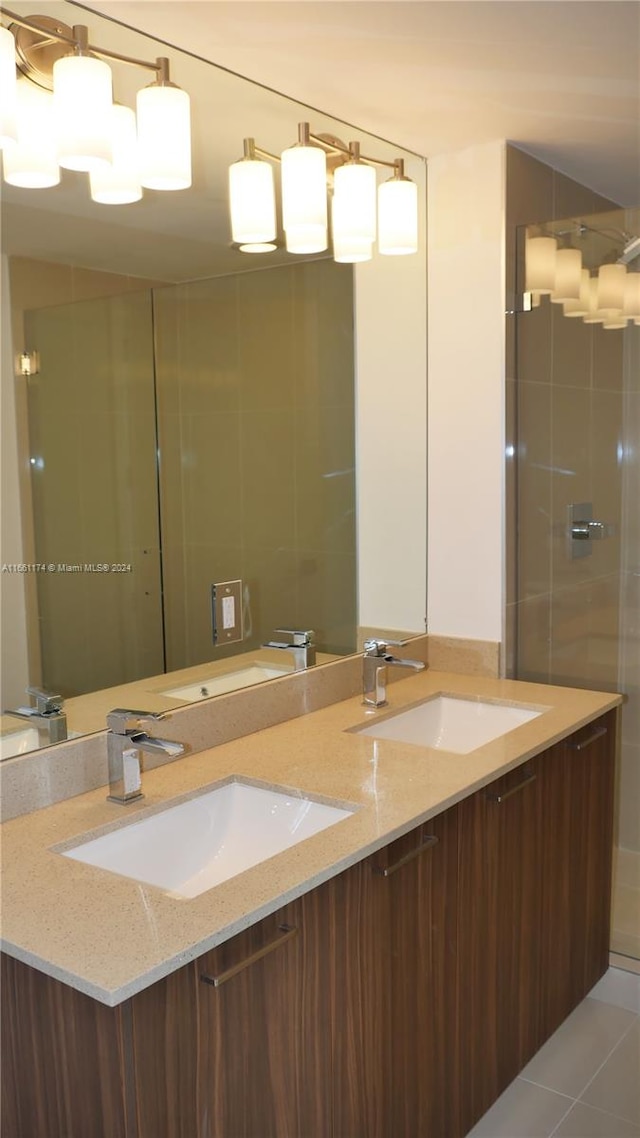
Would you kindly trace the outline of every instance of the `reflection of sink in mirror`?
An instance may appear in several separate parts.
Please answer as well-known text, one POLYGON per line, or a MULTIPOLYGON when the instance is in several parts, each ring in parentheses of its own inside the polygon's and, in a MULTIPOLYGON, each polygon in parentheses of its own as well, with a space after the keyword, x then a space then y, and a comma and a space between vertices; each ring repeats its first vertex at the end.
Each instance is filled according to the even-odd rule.
POLYGON ((350 816, 354 811, 295 796, 282 790, 266 789, 238 782, 231 782, 164 810, 142 821, 132 823, 64 852, 65 856, 158 887, 182 898, 192 898, 350 816))
MULTIPOLYGON (((35 727, 27 727, 16 731, 3 734, 0 738, 0 760, 18 756, 32 751, 49 744, 45 733, 40 734, 35 727)), ((74 739, 80 737, 80 733, 71 731, 68 734, 68 739, 74 739)))
POLYGON ((534 709, 526 707, 464 699, 452 696, 440 695, 369 726, 355 729, 357 733, 371 736, 378 739, 386 739, 464 754, 468 753, 542 714, 543 709, 534 709))
POLYGON ((186 701, 195 701, 217 695, 232 692, 268 680, 291 674, 291 669, 278 668, 257 663, 228 673, 217 675, 179 687, 163 690, 161 694, 182 699, 186 701))

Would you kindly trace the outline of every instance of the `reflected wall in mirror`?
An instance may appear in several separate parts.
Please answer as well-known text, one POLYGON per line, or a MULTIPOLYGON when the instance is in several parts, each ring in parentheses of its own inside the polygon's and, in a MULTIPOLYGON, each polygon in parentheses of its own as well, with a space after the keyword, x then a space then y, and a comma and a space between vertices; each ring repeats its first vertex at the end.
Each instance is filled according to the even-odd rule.
MULTIPOLYGON (((105 702, 84 698, 107 688, 106 702, 163 709, 293 669, 291 653, 261 647, 277 628, 314 629, 319 662, 356 649, 357 616, 355 368, 373 348, 381 311, 380 273, 401 303, 403 274, 411 291, 417 269, 376 256, 364 266, 338 265, 328 254, 304 259, 279 248, 258 259, 231 247, 226 186, 228 165, 238 158, 247 134, 276 154, 295 140, 297 122, 310 113, 288 99, 170 48, 172 77, 192 95, 194 172, 193 189, 170 194, 148 191, 138 204, 113 207, 90 202, 86 175, 63 171, 61 185, 48 191, 2 187, 3 255, 2 708, 25 706, 27 684, 62 694, 70 733, 103 729, 105 702), (213 645, 211 585, 241 579, 242 639, 229 645, 213 645), (38 351, 38 374, 14 375, 15 354, 38 351)), ((154 58, 161 49, 149 38, 63 2, 50 4, 51 14, 70 25, 86 19, 99 44, 142 58, 154 58)), ((140 77, 114 65, 118 99, 132 106, 140 77)), ((354 129, 313 111, 313 129, 350 140, 354 129)), ((358 131, 367 151, 390 162, 401 150, 358 131)), ((424 188, 424 162, 406 154, 407 172, 424 188)), ((414 303, 420 337, 425 332, 421 289, 414 303)), ((5 715, 1 730, 17 737, 20 721, 5 715)), ((380 622, 423 631, 421 626, 380 614, 380 622)), ((31 5, 17 2, 18 15, 32 15, 31 5)))

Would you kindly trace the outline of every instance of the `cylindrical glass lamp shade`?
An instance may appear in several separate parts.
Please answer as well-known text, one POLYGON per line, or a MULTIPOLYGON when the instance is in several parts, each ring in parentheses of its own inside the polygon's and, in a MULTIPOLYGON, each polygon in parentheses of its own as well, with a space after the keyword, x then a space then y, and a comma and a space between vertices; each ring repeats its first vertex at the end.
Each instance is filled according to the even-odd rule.
POLYGON ((56 60, 53 69, 54 89, 53 93, 59 164, 66 169, 89 172, 112 162, 111 137, 112 78, 110 68, 104 61, 88 56, 72 56, 56 60))
POLYGON ((326 154, 317 146, 297 145, 283 151, 281 157, 281 173, 283 220, 287 250, 292 253, 309 254, 322 251, 327 248, 327 203, 326 154))
POLYGON ((556 263, 555 286, 551 299, 553 303, 563 303, 567 301, 578 301, 580 297, 582 262, 582 256, 580 251, 575 249, 561 249, 556 252, 556 263))
POLYGON ((525 248, 525 291, 532 292, 541 295, 553 294, 555 288, 557 244, 555 237, 538 236, 527 238, 525 248))
POLYGON ((599 310, 611 309, 621 311, 624 303, 626 272, 625 265, 616 263, 601 265, 598 271, 597 305, 599 310))
POLYGON ((119 105, 113 105, 111 110, 113 159, 112 165, 89 172, 91 198, 98 203, 112 205, 129 204, 142 199, 142 188, 140 183, 136 125, 135 114, 131 108, 119 105))
POLYGON ((181 190, 191 187, 191 146, 190 101, 188 94, 177 86, 151 84, 137 93, 137 118, 141 184, 146 188, 165 191, 181 190))
POLYGON ((625 292, 624 297, 623 312, 626 317, 633 319, 635 323, 640 322, 640 272, 628 273, 625 282, 625 292))
POLYGON ((405 255, 417 252, 418 246, 418 196, 417 185, 409 179, 399 178, 391 178, 380 185, 378 189, 378 251, 384 255, 405 255))
POLYGON ((57 156, 57 143, 54 125, 53 97, 51 93, 37 86, 23 77, 18 84, 18 143, 4 151, 3 157, 4 179, 8 184, 23 188, 48 188, 60 183, 60 172, 57 156))
MULTIPOLYGON (((376 236, 376 174, 373 168, 362 163, 349 163, 336 168, 334 175, 334 202, 339 201, 339 216, 338 225, 342 233, 358 240, 373 242, 376 236)), ((336 235, 336 219, 334 210, 333 223, 334 244, 336 235)))
POLYGON ((372 239, 352 234, 349 230, 347 223, 350 212, 348 207, 346 211, 347 217, 342 214, 345 204, 344 198, 340 198, 334 195, 331 208, 332 222, 333 257, 336 262, 343 263, 353 263, 366 261, 372 259, 372 239))
POLYGON ((610 315, 601 322, 604 329, 612 330, 617 329, 624 329, 627 325, 627 319, 622 313, 616 313, 610 315))
POLYGON ((15 47, 15 41, 11 32, 6 28, 0 26, 0 150, 13 146, 17 141, 17 105, 15 47))
POLYGON ((570 299, 563 302, 563 312, 565 317, 583 317, 589 315, 590 305, 590 294, 591 290, 589 269, 581 269, 580 295, 578 300, 570 299))
POLYGON ((272 242, 276 235, 276 215, 273 170, 268 162, 256 159, 243 159, 229 166, 229 193, 231 220, 232 240, 239 244, 255 244, 262 245, 272 242))
POLYGON ((598 305, 598 295, 599 291, 597 278, 590 278, 589 285, 589 313, 583 317, 584 323, 602 323, 606 320, 610 320, 619 315, 619 311, 612 309, 601 310, 598 305))

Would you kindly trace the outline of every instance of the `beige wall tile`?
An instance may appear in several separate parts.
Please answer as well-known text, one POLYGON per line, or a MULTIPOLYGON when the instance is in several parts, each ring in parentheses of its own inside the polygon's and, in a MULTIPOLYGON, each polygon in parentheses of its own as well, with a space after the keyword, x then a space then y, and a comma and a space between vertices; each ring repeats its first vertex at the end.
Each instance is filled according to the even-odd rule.
POLYGON ((295 538, 294 431, 294 410, 282 411, 243 412, 241 419, 242 472, 244 546, 256 548, 293 547, 295 538))
MULTIPOLYGON (((622 330, 605 329, 600 325, 592 325, 593 333, 593 385, 596 389, 620 391, 623 387, 623 346, 625 334, 622 330)), ((570 321, 576 323, 579 321, 570 321)))
POLYGON ((518 678, 531 680, 537 682, 549 682, 550 666, 550 610, 551 597, 547 594, 521 601, 517 606, 517 633, 519 657, 518 678))
POLYGON ((540 306, 518 316, 517 321, 517 357, 516 366, 518 381, 551 384, 552 372, 552 340, 551 336, 552 310, 555 306, 551 305, 547 298, 542 298, 540 306))
POLYGON ((293 271, 288 265, 276 269, 241 274, 238 279, 239 343, 239 356, 242 375, 241 394, 241 409, 254 413, 259 410, 292 410, 294 405, 295 372, 294 359, 294 336, 293 271))
POLYGON ((552 315, 552 384, 565 386, 590 388, 591 384, 592 340, 593 325, 584 324, 582 320, 564 317, 561 305, 551 303, 552 315))
POLYGON ((625 849, 640 851, 640 744, 622 741, 620 757, 619 792, 618 799, 618 844, 625 849))

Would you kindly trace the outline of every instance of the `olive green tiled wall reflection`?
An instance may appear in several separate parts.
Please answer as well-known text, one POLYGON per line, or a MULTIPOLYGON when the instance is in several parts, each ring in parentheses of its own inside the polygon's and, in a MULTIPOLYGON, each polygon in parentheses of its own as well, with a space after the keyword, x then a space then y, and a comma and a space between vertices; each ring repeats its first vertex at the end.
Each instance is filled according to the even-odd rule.
POLYGON ((314 628, 318 645, 328 651, 354 651, 356 634, 353 284, 351 268, 324 259, 155 290, 154 296, 167 663, 169 670, 231 654, 238 649, 212 647, 209 588, 214 581, 241 578, 245 585, 245 648, 259 646, 278 626, 314 628))
POLYGON ((36 562, 54 567, 52 572, 37 573, 38 607, 44 686, 67 697, 137 679, 163 670, 163 660, 157 491, 151 295, 149 291, 46 307, 25 313, 25 330, 40 354, 40 373, 28 380, 29 440, 36 562), (90 572, 88 565, 131 565, 131 571, 90 572))

